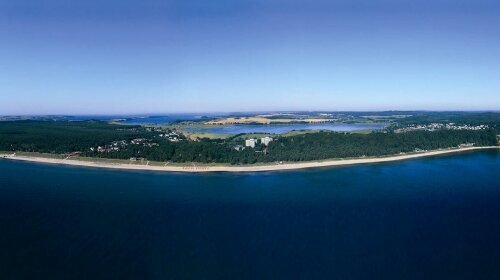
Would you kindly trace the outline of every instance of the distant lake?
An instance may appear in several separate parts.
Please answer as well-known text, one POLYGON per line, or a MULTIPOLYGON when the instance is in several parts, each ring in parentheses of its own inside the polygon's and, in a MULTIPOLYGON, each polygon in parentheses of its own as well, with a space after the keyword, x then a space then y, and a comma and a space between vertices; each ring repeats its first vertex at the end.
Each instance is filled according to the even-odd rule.
POLYGON ((173 114, 175 115, 161 116, 148 116, 140 117, 142 116, 130 117, 126 117, 126 120, 120 122, 124 124, 153 125, 159 125, 171 123, 177 121, 187 121, 198 120, 207 115, 193 114, 173 114))
POLYGON ((201 132, 217 134, 229 134, 252 133, 258 133, 260 132, 265 133, 280 134, 296 130, 323 130, 344 132, 360 130, 376 130, 385 128, 386 126, 382 124, 354 124, 332 123, 327 123, 323 124, 284 124, 262 125, 224 125, 218 126, 185 128, 185 130, 192 132, 201 132))
POLYGON ((0 159, 0 279, 497 279, 500 274, 500 151, 482 151, 388 163, 280 172, 191 174, 109 170, 17 162, 0 159))

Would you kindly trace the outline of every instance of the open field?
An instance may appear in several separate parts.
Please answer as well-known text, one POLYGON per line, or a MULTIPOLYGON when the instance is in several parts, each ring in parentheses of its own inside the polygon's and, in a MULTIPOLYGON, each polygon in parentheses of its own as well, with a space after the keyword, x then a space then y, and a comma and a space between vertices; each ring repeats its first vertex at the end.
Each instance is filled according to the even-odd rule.
POLYGON ((203 124, 210 125, 217 125, 240 124, 263 124, 280 123, 284 124, 289 123, 294 123, 298 122, 303 123, 320 123, 333 122, 337 120, 333 119, 311 118, 300 119, 286 118, 273 119, 261 116, 257 116, 253 117, 235 117, 223 118, 215 120, 208 121, 203 124))
POLYGON ((286 137, 294 136, 298 135, 309 134, 320 132, 322 130, 294 130, 284 133, 282 133, 281 136, 286 137))
POLYGON ((182 132, 185 136, 191 140, 196 140, 205 138, 212 139, 225 139, 231 136, 232 135, 226 134, 217 134, 213 133, 197 132, 192 132, 182 131, 182 132))

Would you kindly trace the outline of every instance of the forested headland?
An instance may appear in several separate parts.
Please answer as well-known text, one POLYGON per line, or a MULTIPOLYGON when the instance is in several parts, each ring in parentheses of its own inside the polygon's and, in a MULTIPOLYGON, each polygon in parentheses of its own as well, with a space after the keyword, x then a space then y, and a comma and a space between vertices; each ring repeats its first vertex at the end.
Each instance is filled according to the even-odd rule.
POLYGON ((259 144, 254 148, 247 148, 243 150, 235 150, 235 145, 241 144, 233 138, 223 139, 201 139, 197 141, 189 140, 177 133, 175 139, 164 137, 172 131, 164 131, 141 126, 119 125, 98 121, 0 121, 0 151, 19 151, 61 154, 78 152, 81 156, 123 159, 142 158, 153 161, 182 163, 187 162, 243 164, 261 163, 281 161, 307 161, 337 158, 370 157, 454 147, 465 144, 477 146, 489 146, 498 145, 497 136, 498 132, 493 128, 478 130, 452 130, 444 129, 433 131, 413 131, 398 133, 388 130, 363 134, 339 132, 318 132, 284 137, 276 135, 274 140, 267 146, 259 144))

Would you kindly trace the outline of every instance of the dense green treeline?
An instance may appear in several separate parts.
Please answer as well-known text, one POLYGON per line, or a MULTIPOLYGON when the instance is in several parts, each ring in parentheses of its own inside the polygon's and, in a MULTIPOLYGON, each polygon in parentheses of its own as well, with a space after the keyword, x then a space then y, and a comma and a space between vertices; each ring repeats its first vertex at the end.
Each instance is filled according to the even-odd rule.
POLYGON ((155 161, 188 162, 204 162, 208 163, 213 162, 229 162, 230 156, 239 157, 238 152, 233 149, 225 143, 219 144, 212 142, 187 141, 179 142, 170 142, 166 140, 161 140, 157 142, 159 146, 148 147, 137 145, 128 145, 126 148, 119 151, 106 153, 88 152, 84 153, 87 156, 123 159, 128 159, 132 157, 137 157, 155 161))
POLYGON ((314 134, 307 134, 284 138, 280 138, 269 147, 269 155, 271 160, 302 161, 321 159, 369 156, 379 156, 411 152, 415 151, 415 149, 428 150, 433 150, 442 148, 455 147, 461 144, 468 143, 475 143, 476 146, 483 146, 496 145, 496 137, 494 131, 469 131, 447 130, 442 130, 433 132, 423 131, 416 131, 404 133, 384 133, 380 132, 368 134, 347 134, 331 132, 326 132, 314 134))
POLYGON ((335 158, 370 156, 379 156, 413 152, 417 149, 424 150, 431 150, 443 148, 456 147, 461 144, 473 143, 477 146, 485 146, 496 145, 496 135, 492 130, 474 131, 443 130, 434 132, 422 131, 416 131, 404 133, 385 133, 357 134, 330 132, 322 132, 286 137, 280 137, 271 143, 266 151, 265 146, 259 146, 254 149, 248 148, 242 151, 236 151, 227 143, 219 141, 173 143, 165 141, 154 147, 133 146, 118 152, 88 154, 91 156, 119 158, 126 159, 130 157, 141 157, 154 161, 220 163, 243 164, 263 162, 286 161, 305 161, 335 158))
POLYGON ((112 141, 122 139, 132 139, 146 134, 145 128, 138 126, 120 126, 97 121, 76 121, 72 122, 62 121, 33 121, 10 121, 0 122, 0 150, 7 151, 22 151, 52 153, 63 153, 86 150, 93 146, 104 145, 112 141))
POLYGON ((460 125, 487 125, 491 127, 496 127, 500 129, 500 113, 494 112, 424 112, 412 112, 412 116, 396 120, 397 124, 401 126, 419 124, 442 123, 454 123, 460 125))

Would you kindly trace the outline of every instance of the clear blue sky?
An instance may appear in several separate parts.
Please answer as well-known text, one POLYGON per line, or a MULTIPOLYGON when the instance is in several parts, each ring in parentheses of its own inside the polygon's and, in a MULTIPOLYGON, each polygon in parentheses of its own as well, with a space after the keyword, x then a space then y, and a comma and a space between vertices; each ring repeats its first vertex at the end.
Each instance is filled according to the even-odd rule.
POLYGON ((209 1, 94 0, 78 1, 50 0, 0 0, 0 114, 92 114, 202 112, 282 110, 384 110, 388 109, 469 110, 500 110, 500 2, 477 0, 430 0, 420 1, 370 0, 318 1, 309 0, 209 1))

